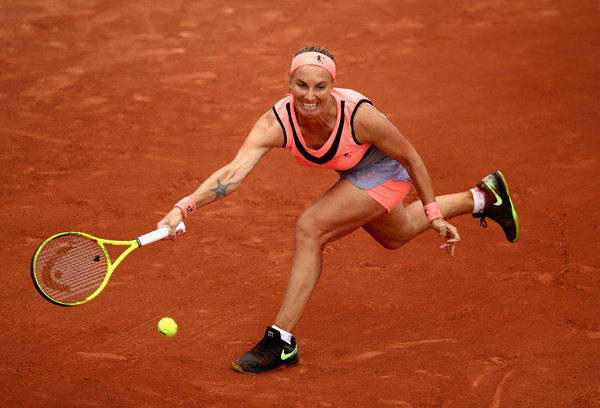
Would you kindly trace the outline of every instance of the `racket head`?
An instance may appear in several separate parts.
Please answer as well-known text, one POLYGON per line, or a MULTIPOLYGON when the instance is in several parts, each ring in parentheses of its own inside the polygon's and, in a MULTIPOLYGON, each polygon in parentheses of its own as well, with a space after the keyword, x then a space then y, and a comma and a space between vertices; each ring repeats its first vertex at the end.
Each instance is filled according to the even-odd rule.
POLYGON ((108 277, 111 263, 109 254, 105 247, 95 237, 79 232, 65 232, 53 236, 44 241, 36 250, 32 259, 31 271, 34 284, 39 293, 46 299, 55 304, 63 306, 72 306, 81 304, 95 297, 103 288, 108 277))

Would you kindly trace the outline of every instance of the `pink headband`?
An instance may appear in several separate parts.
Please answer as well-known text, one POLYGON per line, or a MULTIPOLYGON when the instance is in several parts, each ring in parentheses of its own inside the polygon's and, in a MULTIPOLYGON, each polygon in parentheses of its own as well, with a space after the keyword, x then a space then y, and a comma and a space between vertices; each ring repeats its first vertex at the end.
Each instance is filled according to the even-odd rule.
POLYGON ((336 64, 332 59, 321 53, 315 52, 306 52, 298 55, 293 58, 290 70, 290 75, 292 75, 295 70, 303 66, 310 65, 315 66, 319 66, 327 70, 331 75, 334 80, 336 76, 336 64))

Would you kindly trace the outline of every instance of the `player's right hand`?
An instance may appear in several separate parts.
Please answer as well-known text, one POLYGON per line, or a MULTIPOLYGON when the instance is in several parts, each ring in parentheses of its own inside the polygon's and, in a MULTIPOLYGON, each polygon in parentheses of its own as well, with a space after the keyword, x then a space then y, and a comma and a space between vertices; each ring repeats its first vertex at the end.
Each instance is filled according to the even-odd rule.
POLYGON ((158 221, 157 228, 162 228, 167 227, 169 230, 169 236, 165 239, 169 239, 175 242, 176 236, 184 234, 186 230, 177 230, 176 228, 179 223, 183 220, 183 213, 179 208, 175 207, 159 222, 158 221))

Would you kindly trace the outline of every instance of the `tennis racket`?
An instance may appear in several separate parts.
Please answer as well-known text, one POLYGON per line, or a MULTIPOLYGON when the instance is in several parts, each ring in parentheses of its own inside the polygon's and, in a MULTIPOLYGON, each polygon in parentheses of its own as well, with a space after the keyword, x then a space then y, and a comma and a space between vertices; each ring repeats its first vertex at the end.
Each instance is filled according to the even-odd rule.
MULTIPOLYGON (((94 298, 104 289, 111 275, 126 256, 139 247, 150 244, 168 237, 168 228, 164 227, 129 241, 118 241, 102 239, 80 232, 65 232, 52 236, 44 241, 36 250, 32 260, 31 271, 34 284, 39 293, 47 300, 55 304, 63 306, 73 306, 82 304, 94 298), (127 247, 113 263, 106 247, 108 245, 127 247)), ((178 233, 185 232, 185 224, 181 221, 177 228, 178 233)))

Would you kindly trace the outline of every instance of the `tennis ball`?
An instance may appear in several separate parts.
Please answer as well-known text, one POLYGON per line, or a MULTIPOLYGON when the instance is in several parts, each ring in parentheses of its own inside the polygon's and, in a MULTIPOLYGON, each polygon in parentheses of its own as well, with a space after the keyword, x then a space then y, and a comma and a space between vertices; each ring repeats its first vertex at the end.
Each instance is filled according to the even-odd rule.
POLYGON ((158 325, 158 329, 161 334, 167 337, 171 337, 175 335, 177 333, 178 327, 176 323, 173 319, 168 317, 164 317, 159 321, 158 325))

